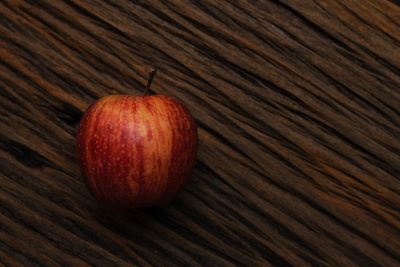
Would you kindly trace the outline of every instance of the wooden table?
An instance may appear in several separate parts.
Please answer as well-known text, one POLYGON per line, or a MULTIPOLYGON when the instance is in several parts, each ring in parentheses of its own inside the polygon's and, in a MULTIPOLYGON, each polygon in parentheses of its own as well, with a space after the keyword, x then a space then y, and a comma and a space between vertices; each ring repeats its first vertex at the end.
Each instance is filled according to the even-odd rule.
POLYGON ((126 266, 400 266, 400 3, 394 0, 252 1, 99 1, 46 1, 2 0, 0 6, 0 262, 6 266, 126 266), (78 168, 75 147, 75 133, 82 114, 90 103, 102 96, 113 94, 141 95, 149 70, 155 66, 159 71, 152 88, 153 93, 173 96, 184 102, 193 114, 198 125, 199 145, 198 161, 189 184, 169 207, 119 212, 102 207, 89 194, 78 168))

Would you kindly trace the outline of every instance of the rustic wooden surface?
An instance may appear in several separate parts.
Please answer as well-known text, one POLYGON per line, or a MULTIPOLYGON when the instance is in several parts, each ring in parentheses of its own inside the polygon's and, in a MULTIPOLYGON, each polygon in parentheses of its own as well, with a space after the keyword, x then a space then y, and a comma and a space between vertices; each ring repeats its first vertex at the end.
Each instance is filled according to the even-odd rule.
POLYGON ((127 265, 150 266, 400 266, 400 4, 395 0, 253 1, 72 1, 50 0, 44 1, 2 0, 0 6, 0 262, 6 266, 122 266, 127 265), (108 210, 98 205, 87 191, 79 171, 75 151, 75 132, 82 113, 94 99, 111 94, 141 95, 149 69, 154 66, 160 70, 152 88, 153 92, 173 96, 185 102, 199 125, 199 159, 190 183, 171 206, 161 209, 138 210, 125 213, 108 210))

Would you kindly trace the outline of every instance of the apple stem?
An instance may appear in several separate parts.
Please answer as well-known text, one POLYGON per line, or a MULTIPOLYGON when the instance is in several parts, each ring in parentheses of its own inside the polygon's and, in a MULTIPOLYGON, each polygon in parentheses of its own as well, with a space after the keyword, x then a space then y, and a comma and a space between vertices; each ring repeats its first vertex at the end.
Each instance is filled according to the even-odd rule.
POLYGON ((156 69, 152 69, 149 73, 148 76, 149 74, 146 87, 143 95, 146 96, 148 93, 150 89, 150 87, 154 78, 157 73, 157 70, 156 69))

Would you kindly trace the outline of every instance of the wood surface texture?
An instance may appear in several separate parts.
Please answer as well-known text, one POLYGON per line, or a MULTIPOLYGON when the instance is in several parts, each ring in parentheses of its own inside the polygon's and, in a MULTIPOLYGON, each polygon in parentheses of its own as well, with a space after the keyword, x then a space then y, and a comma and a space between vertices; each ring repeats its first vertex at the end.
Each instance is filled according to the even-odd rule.
POLYGON ((180 1, 140 1, 0 0, 0 265, 9 266, 363 266, 400 266, 400 3, 394 0, 340 0, 180 1), (81 116, 90 103, 103 96, 113 94, 141 95, 151 66, 159 70, 151 92, 175 97, 187 105, 198 125, 199 147, 198 161, 189 184, 169 207, 120 212, 104 208, 95 201, 86 188, 78 166, 75 148, 75 133, 81 116))

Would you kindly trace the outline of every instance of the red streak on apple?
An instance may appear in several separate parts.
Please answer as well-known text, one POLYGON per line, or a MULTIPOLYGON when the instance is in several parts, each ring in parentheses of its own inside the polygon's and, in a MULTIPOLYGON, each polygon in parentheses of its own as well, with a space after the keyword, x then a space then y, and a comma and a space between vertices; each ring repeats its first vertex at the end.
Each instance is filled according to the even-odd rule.
POLYGON ((80 123, 77 137, 78 157, 81 165, 81 169, 91 193, 101 202, 118 207, 129 208, 152 206, 163 206, 169 203, 183 186, 190 175, 196 159, 197 145, 197 129, 193 119, 186 107, 173 98, 161 95, 147 96, 135 96, 111 95, 100 99, 91 105, 85 113, 80 123))

